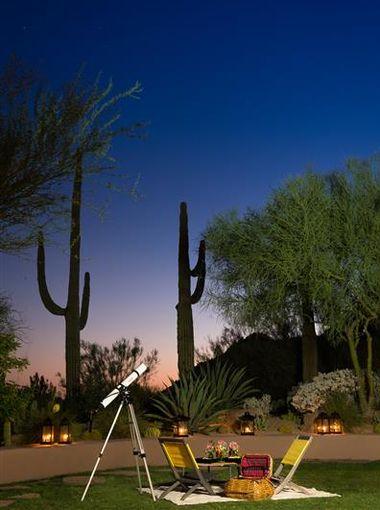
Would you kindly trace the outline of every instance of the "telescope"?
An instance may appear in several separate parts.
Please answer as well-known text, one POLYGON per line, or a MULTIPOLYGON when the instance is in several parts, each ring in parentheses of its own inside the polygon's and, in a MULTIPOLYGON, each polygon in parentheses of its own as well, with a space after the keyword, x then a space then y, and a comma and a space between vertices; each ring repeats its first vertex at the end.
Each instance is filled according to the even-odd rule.
POLYGON ((149 369, 144 363, 142 363, 125 379, 113 390, 102 400, 100 404, 101 408, 105 408, 119 395, 121 391, 128 387, 137 379, 149 369))
POLYGON ((156 499, 152 482, 150 475, 145 452, 140 432, 131 397, 127 388, 149 369, 143 362, 125 379, 101 401, 99 409, 105 408, 120 395, 122 397, 119 406, 104 443, 84 491, 82 495, 81 501, 83 501, 86 495, 102 456, 106 448, 115 425, 124 405, 127 404, 130 430, 133 452, 136 462, 136 469, 139 487, 139 492, 142 493, 142 488, 139 461, 141 460, 144 466, 149 485, 152 498, 154 502, 156 499))

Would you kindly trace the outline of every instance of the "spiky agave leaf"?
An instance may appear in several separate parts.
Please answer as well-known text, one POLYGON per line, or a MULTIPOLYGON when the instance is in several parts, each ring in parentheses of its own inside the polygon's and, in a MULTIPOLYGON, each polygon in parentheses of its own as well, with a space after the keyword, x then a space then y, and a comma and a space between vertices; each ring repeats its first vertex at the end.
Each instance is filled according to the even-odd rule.
POLYGON ((192 371, 177 381, 170 380, 171 385, 153 399, 152 405, 155 411, 149 415, 150 418, 159 420, 170 425, 180 416, 188 416, 190 431, 206 431, 210 428, 210 424, 222 413, 241 405, 245 399, 255 391, 252 387, 252 380, 247 379, 245 368, 237 369, 232 366, 218 360, 214 363, 202 366, 192 371))

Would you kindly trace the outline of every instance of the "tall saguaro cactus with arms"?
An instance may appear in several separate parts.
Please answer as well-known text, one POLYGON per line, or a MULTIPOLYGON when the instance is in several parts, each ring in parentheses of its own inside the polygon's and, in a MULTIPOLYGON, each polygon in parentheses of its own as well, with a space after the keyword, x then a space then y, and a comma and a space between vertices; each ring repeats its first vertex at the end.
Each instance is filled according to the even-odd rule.
POLYGON ((90 274, 86 272, 84 278, 84 284, 81 304, 79 295, 80 289, 80 216, 83 172, 82 159, 77 157, 72 194, 71 216, 70 251, 70 263, 67 304, 64 308, 54 302, 49 292, 46 280, 44 242, 42 232, 39 239, 37 264, 38 268, 38 283, 41 299, 48 311, 55 315, 64 316, 66 325, 65 346, 66 368, 66 382, 67 398, 71 400, 78 396, 80 384, 80 332, 86 325, 88 316, 90 292, 90 274))
POLYGON ((138 136, 143 125, 137 122, 128 127, 116 127, 121 114, 114 108, 129 98, 137 99, 142 88, 138 82, 130 88, 116 95, 111 95, 113 85, 111 79, 105 87, 100 86, 99 78, 90 86, 83 84, 80 72, 71 82, 66 85, 62 95, 53 109, 57 114, 57 124, 66 126, 60 157, 71 170, 69 177, 72 182, 70 240, 70 261, 68 290, 66 306, 62 307, 54 302, 48 290, 46 278, 44 240, 41 232, 38 245, 37 271, 39 290, 43 304, 52 314, 65 317, 66 327, 66 387, 68 400, 73 402, 80 391, 80 331, 85 327, 88 315, 90 292, 90 273, 85 274, 81 301, 80 298, 80 260, 81 226, 82 185, 86 174, 100 174, 106 172, 109 176, 115 169, 114 161, 109 154, 113 140, 118 135, 133 137, 138 136))
POLYGON ((181 202, 180 207, 179 242, 178 263, 178 303, 176 307, 177 311, 177 339, 178 361, 178 368, 180 377, 190 371, 194 365, 194 334, 192 308, 193 305, 199 302, 203 293, 206 273, 205 254, 206 250, 205 241, 201 240, 199 244, 198 257, 198 261, 193 269, 190 269, 187 206, 185 202, 181 202), (191 277, 197 278, 196 286, 193 293, 191 289, 191 277))

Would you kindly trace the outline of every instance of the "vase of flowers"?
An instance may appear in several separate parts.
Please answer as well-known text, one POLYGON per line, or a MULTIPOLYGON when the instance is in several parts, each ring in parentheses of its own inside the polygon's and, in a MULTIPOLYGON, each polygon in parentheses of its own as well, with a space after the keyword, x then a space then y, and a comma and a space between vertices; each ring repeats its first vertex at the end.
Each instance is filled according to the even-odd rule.
POLYGON ((237 442, 233 441, 231 441, 228 445, 228 449, 229 451, 228 456, 231 457, 239 457, 239 446, 237 442))
POLYGON ((223 440, 219 440, 217 441, 210 441, 207 445, 204 452, 204 457, 210 459, 226 459, 230 457, 239 457, 239 445, 234 440, 229 443, 223 440))

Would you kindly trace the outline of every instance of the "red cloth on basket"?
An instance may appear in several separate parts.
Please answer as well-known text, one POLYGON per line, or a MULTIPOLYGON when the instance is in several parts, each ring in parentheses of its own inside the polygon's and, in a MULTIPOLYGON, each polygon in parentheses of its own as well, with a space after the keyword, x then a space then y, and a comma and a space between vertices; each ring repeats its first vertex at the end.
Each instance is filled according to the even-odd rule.
POLYGON ((242 457, 240 467, 240 473, 244 478, 248 478, 259 479, 270 477, 272 474, 272 470, 273 462, 271 456, 267 454, 247 454, 242 457))

